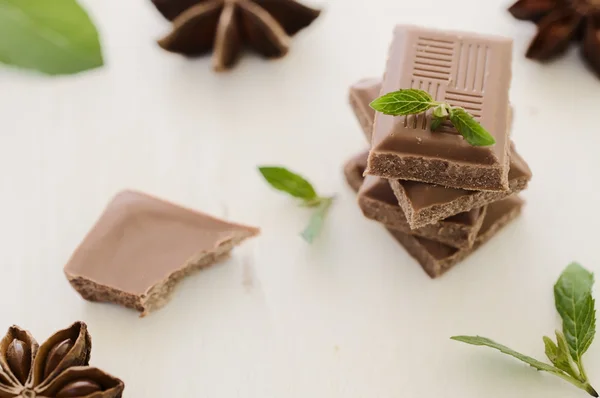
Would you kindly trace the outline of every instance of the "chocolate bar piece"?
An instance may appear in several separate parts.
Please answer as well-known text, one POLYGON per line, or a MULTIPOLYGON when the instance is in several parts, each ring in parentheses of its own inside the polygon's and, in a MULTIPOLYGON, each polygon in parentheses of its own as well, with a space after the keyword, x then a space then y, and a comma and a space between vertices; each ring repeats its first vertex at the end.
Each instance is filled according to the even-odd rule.
POLYGON ((473 190, 504 191, 509 189, 508 175, 509 169, 509 103, 508 94, 511 78, 512 40, 505 38, 479 35, 471 33, 441 31, 410 26, 398 26, 395 31, 389 55, 381 92, 383 94, 403 89, 415 88, 429 92, 436 101, 444 101, 467 110, 485 127, 496 140, 496 145, 485 147, 470 146, 450 124, 431 133, 431 110, 423 114, 397 117, 376 113, 371 150, 366 173, 386 178, 419 181, 457 188, 473 190))
POLYGON ((378 97, 381 90, 381 79, 375 78, 365 78, 355 83, 350 87, 349 94, 349 102, 356 116, 369 143, 371 143, 373 127, 375 116, 375 110, 370 107, 370 103, 378 97))
POLYGON ((512 146, 511 157, 511 167, 509 173, 509 190, 502 192, 480 191, 473 191, 443 187, 436 185, 410 181, 391 180, 390 184, 399 202, 400 206, 405 212, 409 225, 413 228, 418 228, 459 213, 497 201, 524 190, 527 186, 532 174, 527 164, 512 146))
POLYGON ((396 239, 422 267, 429 276, 433 278, 439 277, 491 239, 497 232, 520 214, 524 202, 517 196, 515 195, 491 204, 487 206, 487 214, 474 244, 471 248, 463 249, 458 249, 430 240, 413 236, 396 230, 388 230, 396 239))
POLYGON ((364 181, 364 172, 366 168, 366 158, 365 153, 359 153, 347 161, 344 166, 344 172, 345 178, 349 186, 353 189, 355 193, 358 193, 364 181))
POLYGON ((352 158, 345 166, 347 180, 352 187, 360 187, 358 198, 359 207, 367 218, 383 223, 386 227, 410 234, 435 240, 457 248, 467 248, 472 246, 485 217, 486 211, 485 207, 474 209, 468 212, 462 213, 436 223, 418 229, 412 230, 408 224, 406 217, 400 206, 387 180, 372 176, 366 176, 363 183, 362 178, 367 159, 368 152, 364 152, 352 158), (362 182, 362 187, 358 184, 362 182))
POLYGON ((246 239, 258 235, 259 229, 231 223, 160 200, 138 192, 124 191, 116 196, 108 206, 98 221, 74 253, 64 269, 69 282, 86 300, 114 303, 140 311, 143 316, 163 306, 177 283, 192 272, 209 266, 227 257, 232 248, 246 239))
MULTIPOLYGON (((372 138, 373 127, 376 113, 374 109, 370 107, 370 103, 376 99, 381 91, 382 80, 378 78, 364 78, 351 85, 349 91, 349 102, 369 144, 371 144, 372 138)), ((512 123, 514 118, 514 108, 509 105, 509 131, 512 127, 512 123)))
MULTIPOLYGON (((459 213, 466 212, 517 193, 526 188, 532 176, 531 171, 526 163, 511 145, 511 159, 509 175, 509 191, 504 192, 472 191, 444 187, 437 185, 412 181, 396 180, 389 180, 391 185, 407 218, 408 223, 412 229, 420 228, 459 213)), ((362 89, 362 95, 355 95, 355 99, 362 101, 358 106, 354 107, 356 116, 360 121, 374 117, 374 111, 367 105, 376 97, 367 97, 367 93, 372 94, 378 90, 379 82, 375 79, 364 79, 361 87, 358 82, 350 88, 351 95, 362 89), (372 85, 369 89, 364 86, 368 83, 372 85)), ((362 125, 365 135, 369 135, 369 127, 362 125)))

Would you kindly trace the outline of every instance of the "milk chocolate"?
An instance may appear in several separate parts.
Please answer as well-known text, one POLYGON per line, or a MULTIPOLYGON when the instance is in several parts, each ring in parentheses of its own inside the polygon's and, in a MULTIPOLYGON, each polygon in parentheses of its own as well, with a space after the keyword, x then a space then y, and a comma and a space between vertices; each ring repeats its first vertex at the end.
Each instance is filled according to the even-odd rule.
POLYGON ((355 83, 350 87, 349 94, 349 102, 360 124, 369 144, 371 144, 373 127, 375 116, 375 110, 370 107, 370 103, 378 97, 381 90, 381 79, 377 78, 365 78, 355 83))
MULTIPOLYGON (((376 113, 374 109, 370 107, 370 103, 378 97, 381 91, 382 81, 380 78, 364 78, 351 85, 349 91, 349 102, 370 146, 372 138, 373 127, 376 113)), ((512 127, 512 123, 514 118, 514 108, 509 105, 509 131, 512 127)))
POLYGON ((225 258, 234 247, 246 239, 255 236, 260 232, 257 228, 231 223, 137 192, 123 191, 114 198, 65 266, 64 271, 70 283, 87 301, 110 302, 140 311, 143 316, 163 306, 168 300, 175 286, 181 279, 195 271, 209 266, 225 258))
POLYGON ((436 101, 444 101, 467 110, 485 127, 496 140, 496 144, 488 147, 473 147, 450 125, 431 133, 431 110, 419 115, 396 117, 376 113, 371 150, 366 173, 386 178, 419 181, 450 187, 473 190, 505 191, 509 189, 508 175, 509 169, 509 103, 508 94, 511 77, 512 41, 507 38, 480 35, 471 33, 442 31, 410 26, 398 26, 395 31, 389 55, 381 92, 383 94, 403 89, 414 88, 428 91, 436 101))
MULTIPOLYGON (((474 191, 442 187, 438 185, 411 181, 391 180, 390 183, 406 216, 408 223, 412 229, 420 228, 457 214, 481 207, 489 203, 505 198, 526 188, 532 176, 531 170, 523 159, 515 150, 514 144, 511 148, 511 159, 509 175, 509 190, 504 192, 474 191)), ((358 120, 373 120, 375 112, 367 105, 376 98, 374 93, 379 90, 379 82, 375 79, 364 79, 350 88, 350 96, 355 98, 358 105, 353 107, 358 120), (373 85, 369 88, 367 84, 373 85)), ((366 136, 370 136, 368 122, 361 125, 366 136)), ((513 119, 510 112, 508 118, 513 119)))
POLYGON ((520 214, 524 202, 518 196, 514 195, 513 196, 491 204, 487 206, 487 214, 474 244, 471 248, 463 249, 457 249, 432 240, 413 236, 396 230, 388 230, 396 239, 422 267, 431 278, 436 278, 442 275, 492 238, 497 232, 520 214))
POLYGON ((448 217, 458 213, 467 211, 500 200, 525 189, 532 176, 531 170, 523 159, 516 151, 513 145, 511 153, 511 165, 509 173, 509 190, 501 192, 481 191, 473 191, 442 187, 438 185, 409 181, 391 180, 390 184, 399 202, 400 206, 405 212, 409 225, 413 228, 418 228, 448 217))
POLYGON ((348 161, 345 167, 347 180, 352 187, 360 187, 358 198, 359 207, 367 218, 380 222, 389 228, 410 234, 435 240, 457 248, 467 248, 473 245, 486 213, 486 207, 474 209, 468 212, 462 213, 436 223, 417 229, 411 230, 406 218, 387 180, 372 176, 366 176, 363 183, 362 177, 366 164, 368 152, 364 152, 354 157, 348 161), (362 187, 358 184, 362 182, 362 187))

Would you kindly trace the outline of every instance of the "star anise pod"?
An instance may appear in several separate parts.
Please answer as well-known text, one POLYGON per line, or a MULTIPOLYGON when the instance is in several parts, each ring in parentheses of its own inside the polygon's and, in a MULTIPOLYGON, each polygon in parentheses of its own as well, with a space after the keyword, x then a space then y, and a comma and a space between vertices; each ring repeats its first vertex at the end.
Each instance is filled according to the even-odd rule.
POLYGON ((87 331, 87 326, 82 322, 77 322, 67 329, 57 332, 40 346, 29 332, 15 326, 10 327, 6 335, 0 342, 0 398, 16 397, 21 398, 120 398, 125 387, 122 381, 111 376, 96 368, 88 366, 91 352, 91 338, 87 331))
POLYGON ((319 15, 321 11, 306 6, 294 0, 152 0, 160 12, 168 19, 173 21, 173 31, 158 42, 165 50, 190 56, 200 56, 213 51, 213 68, 218 71, 232 67, 238 59, 243 44, 247 45, 265 57, 274 58, 285 56, 289 49, 290 37, 311 24, 319 15))
POLYGON ((571 41, 576 40, 582 40, 582 54, 594 71, 600 76, 600 0, 518 0, 509 10, 514 17, 523 20, 529 20, 535 22, 538 27, 538 33, 530 45, 526 54, 528 58, 544 61, 550 60, 560 55, 568 48, 571 41))

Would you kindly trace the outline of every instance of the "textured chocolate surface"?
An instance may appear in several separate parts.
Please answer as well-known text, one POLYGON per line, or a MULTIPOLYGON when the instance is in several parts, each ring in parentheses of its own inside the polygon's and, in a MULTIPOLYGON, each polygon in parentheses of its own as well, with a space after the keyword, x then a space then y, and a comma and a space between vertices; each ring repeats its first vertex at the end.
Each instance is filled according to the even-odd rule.
POLYGON ((87 300, 113 302, 147 313, 165 304, 171 291, 179 280, 194 270, 205 267, 226 256, 231 249, 242 241, 259 233, 259 229, 231 223, 160 200, 138 192, 126 191, 116 196, 77 249, 64 268, 67 277, 76 290, 87 300))
POLYGON ((345 167, 347 181, 356 191, 359 187, 358 203, 363 213, 367 218, 383 223, 387 227, 411 234, 435 240, 457 248, 467 248, 472 246, 484 219, 486 210, 482 208, 475 209, 418 229, 411 230, 405 215, 398 202, 387 180, 372 176, 362 177, 366 164, 368 152, 364 152, 349 160, 345 167))
POLYGON ((423 268, 428 275, 433 278, 439 277, 491 239, 497 232, 520 214, 523 205, 523 201, 515 195, 494 203, 487 206, 487 213, 474 245, 470 248, 460 250, 428 239, 417 237, 395 230, 388 229, 396 239, 423 268))
POLYGON ((509 108, 508 93, 511 77, 512 43, 510 39, 459 32, 448 32, 409 26, 398 26, 395 31, 382 86, 382 94, 405 88, 416 88, 428 91, 437 101, 447 101, 453 105, 465 108, 495 137, 496 144, 489 147, 472 147, 449 125, 435 132, 430 132, 431 110, 423 114, 404 117, 396 117, 376 113, 372 141, 372 148, 366 173, 388 178, 420 181, 463 189, 500 191, 508 189, 509 151, 509 108))

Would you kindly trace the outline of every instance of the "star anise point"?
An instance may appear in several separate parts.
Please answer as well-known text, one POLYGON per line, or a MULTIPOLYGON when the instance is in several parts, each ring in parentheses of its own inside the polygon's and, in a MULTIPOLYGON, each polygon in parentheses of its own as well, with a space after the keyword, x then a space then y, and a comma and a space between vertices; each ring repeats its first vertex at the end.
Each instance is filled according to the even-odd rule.
POLYGON ((509 12, 517 19, 534 21, 538 27, 538 32, 529 47, 526 54, 528 58, 540 61, 549 61, 562 54, 566 51, 573 40, 582 41, 582 53, 585 59, 592 69, 600 76, 600 24, 598 20, 600 16, 600 0, 519 0, 513 6, 509 8, 509 12))
POLYGON ((189 56, 201 56, 213 50, 212 66, 217 72, 231 68, 237 61, 244 44, 266 58, 280 58, 288 53, 292 36, 309 25, 320 15, 320 11, 306 6, 294 0, 152 0, 160 12, 167 18, 173 21, 173 31, 157 42, 165 50, 189 56))
POLYGON ((82 322, 77 322, 70 327, 56 333, 40 346, 29 333, 16 326, 11 327, 4 338, 0 342, 0 398, 66 398, 70 397, 85 398, 120 398, 124 389, 123 382, 89 365, 91 341, 86 325, 82 322))

